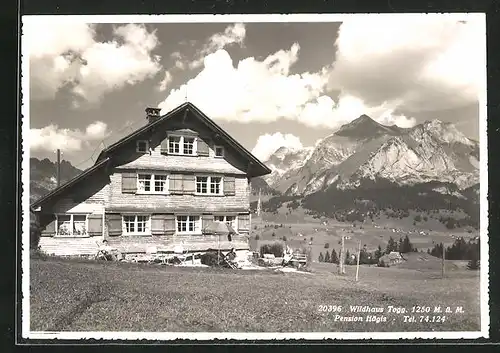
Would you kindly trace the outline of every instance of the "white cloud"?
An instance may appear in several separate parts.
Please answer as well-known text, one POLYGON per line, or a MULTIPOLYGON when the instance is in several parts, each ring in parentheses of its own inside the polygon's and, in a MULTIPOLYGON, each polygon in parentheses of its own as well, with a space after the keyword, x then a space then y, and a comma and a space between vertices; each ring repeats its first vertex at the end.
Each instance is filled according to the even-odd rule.
POLYGON ((292 149, 299 149, 303 148, 300 138, 292 134, 282 134, 281 132, 277 132, 273 134, 265 134, 258 137, 255 147, 252 150, 252 154, 254 155, 262 161, 266 161, 275 151, 281 147, 286 147, 292 149))
POLYGON ((87 126, 86 131, 86 137, 93 140, 103 139, 108 136, 107 128, 107 124, 103 122, 99 121, 97 121, 87 126))
POLYGON ((169 71, 165 71, 165 75, 163 80, 160 83, 158 89, 161 91, 165 91, 172 80, 172 76, 169 71))
POLYGON ((81 100, 91 103, 98 103, 104 94, 128 85, 133 85, 155 75, 161 68, 159 61, 160 57, 152 55, 152 51, 156 48, 159 43, 155 32, 148 32, 145 26, 133 24, 122 25, 114 28, 113 33, 115 39, 107 42, 98 42, 95 38, 95 25, 75 22, 58 22, 46 23, 38 21, 24 23, 23 30, 23 37, 30 54, 30 69, 32 98, 37 99, 52 99, 61 88, 67 85, 73 94, 81 100))
POLYGON ((168 96, 159 106, 166 112, 185 102, 186 89, 190 100, 211 117, 232 121, 248 122, 253 121, 273 121, 280 117, 292 119, 298 118, 304 104, 319 96, 327 81, 327 72, 295 74, 290 75, 290 67, 298 60, 299 45, 295 44, 288 50, 281 50, 260 61, 252 57, 242 60, 234 67, 230 55, 223 49, 207 56, 204 60, 204 69, 195 77, 177 89, 171 90, 168 96))
POLYGON ((73 152, 81 150, 85 146, 92 142, 101 140, 109 136, 106 123, 99 121, 97 121, 89 125, 88 125, 84 132, 77 129, 61 129, 56 125, 52 124, 40 129, 31 129, 29 142, 30 144, 30 149, 34 151, 45 151, 52 152, 58 149, 60 149, 66 152, 73 152))
POLYGON ((174 66, 178 69, 180 70, 184 70, 185 69, 185 65, 182 61, 178 60, 176 61, 174 66))
POLYGON ((209 116, 222 120, 244 122, 271 122, 280 117, 298 121, 308 126, 335 129, 355 119, 363 114, 368 114, 375 119, 398 123, 407 123, 401 115, 397 118, 393 115, 394 107, 383 105, 375 107, 368 106, 360 99, 347 95, 341 95, 337 102, 323 93, 328 79, 328 73, 326 69, 316 73, 290 74, 290 68, 298 59, 300 47, 297 43, 288 50, 282 50, 270 55, 261 62, 251 57, 244 59, 234 67, 231 57, 224 49, 205 57, 204 69, 194 78, 178 89, 171 90, 169 95, 159 106, 165 112, 173 109, 185 101, 186 89, 190 100, 209 116))
MULTIPOLYGON (((481 31, 485 30, 474 20, 464 24, 447 17, 374 17, 347 20, 340 26, 335 62, 316 72, 291 73, 291 67, 299 60, 300 47, 297 43, 287 50, 280 50, 260 61, 250 56, 234 64, 232 59, 226 50, 220 49, 203 57, 203 69, 199 74, 177 89, 173 89, 159 106, 166 112, 183 103, 187 92, 190 100, 211 117, 222 120, 244 122, 270 122, 283 118, 298 121, 310 127, 324 127, 334 130, 365 113, 383 124, 395 124, 401 127, 409 127, 416 124, 415 115, 422 111, 445 109, 466 105, 476 101, 482 73, 481 31), (337 92, 333 97, 328 93, 333 91, 337 92)), ((216 44, 205 46, 217 49, 216 44)), ((209 42, 223 44, 223 40, 209 42)))
POLYGON ((482 45, 484 30, 482 22, 474 19, 465 23, 447 16, 426 16, 420 15, 409 17, 404 16, 384 17, 375 16, 359 18, 353 17, 344 21, 340 27, 336 43, 337 51, 333 70, 329 83, 330 88, 337 89, 348 95, 362 98, 366 104, 372 106, 387 105, 407 111, 420 111, 446 109, 477 102, 484 66, 484 51, 482 45))
POLYGON ((227 27, 224 32, 215 34, 210 37, 208 41, 199 52, 197 59, 188 64, 191 69, 201 67, 204 62, 204 57, 208 55, 226 47, 233 44, 238 44, 242 47, 246 33, 245 25, 241 23, 237 23, 227 27))

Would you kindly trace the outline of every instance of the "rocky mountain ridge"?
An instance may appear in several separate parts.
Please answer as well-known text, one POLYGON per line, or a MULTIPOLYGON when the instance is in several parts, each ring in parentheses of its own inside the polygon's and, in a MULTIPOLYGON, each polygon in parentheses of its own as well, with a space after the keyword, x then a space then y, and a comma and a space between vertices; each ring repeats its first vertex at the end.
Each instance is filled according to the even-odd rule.
POLYGON ((363 115, 321 140, 314 148, 294 149, 279 148, 265 163, 274 171, 264 178, 268 185, 286 195, 307 195, 330 188, 349 189, 358 187, 366 180, 374 181, 385 180, 398 185, 413 185, 431 182, 453 183, 460 189, 465 189, 479 183, 479 142, 467 138, 451 124, 435 120, 427 121, 412 128, 400 128, 395 125, 389 126, 382 125, 365 115, 363 115))

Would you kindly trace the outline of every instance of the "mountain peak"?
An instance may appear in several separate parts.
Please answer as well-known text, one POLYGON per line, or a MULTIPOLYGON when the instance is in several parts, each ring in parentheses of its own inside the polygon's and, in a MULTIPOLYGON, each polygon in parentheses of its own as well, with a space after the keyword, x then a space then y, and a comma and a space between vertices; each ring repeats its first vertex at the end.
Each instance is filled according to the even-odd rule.
POLYGON ((342 136, 357 138, 369 138, 379 136, 383 134, 390 134, 392 135, 398 132, 395 127, 391 127, 385 126, 377 122, 373 119, 367 115, 364 114, 349 123, 342 125, 335 135, 342 136))

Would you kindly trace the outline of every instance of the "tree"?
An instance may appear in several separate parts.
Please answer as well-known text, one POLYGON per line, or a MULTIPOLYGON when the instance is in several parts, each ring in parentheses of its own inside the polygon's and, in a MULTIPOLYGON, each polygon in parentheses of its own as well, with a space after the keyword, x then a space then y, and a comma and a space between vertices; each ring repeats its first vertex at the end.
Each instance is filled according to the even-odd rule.
POLYGON ((318 262, 324 262, 324 259, 323 254, 321 251, 320 254, 318 258, 318 262))
POLYGON ((400 240, 399 248, 399 252, 402 253, 406 253, 413 252, 414 250, 413 246, 410 241, 408 236, 406 235, 404 239, 401 242, 400 240))
POLYGON ((330 255, 327 249, 325 256, 324 257, 324 262, 325 262, 329 263, 330 261, 330 255))
POLYGON ((327 249, 331 246, 330 245, 329 243, 325 243, 324 248, 327 249))
POLYGON ((430 251, 430 255, 434 256, 435 257, 442 258, 443 248, 443 243, 439 243, 441 244, 436 244, 432 250, 430 251))
POLYGON ((396 243, 392 237, 390 237, 386 248, 386 254, 390 254, 389 253, 397 250, 398 246, 398 244, 396 243))
POLYGON ((349 250, 347 250, 345 254, 345 259, 344 263, 347 265, 349 265, 351 262, 351 256, 349 250))
POLYGON ((381 247, 380 244, 374 254, 375 260, 379 261, 378 260, 379 258, 383 256, 383 252, 381 247))
POLYGON ((339 262, 339 260, 336 252, 335 249, 332 249, 331 257, 330 258, 330 262, 333 263, 338 264, 339 262))
POLYGON ((286 242, 287 241, 287 237, 285 235, 284 237, 283 235, 282 240, 286 242))

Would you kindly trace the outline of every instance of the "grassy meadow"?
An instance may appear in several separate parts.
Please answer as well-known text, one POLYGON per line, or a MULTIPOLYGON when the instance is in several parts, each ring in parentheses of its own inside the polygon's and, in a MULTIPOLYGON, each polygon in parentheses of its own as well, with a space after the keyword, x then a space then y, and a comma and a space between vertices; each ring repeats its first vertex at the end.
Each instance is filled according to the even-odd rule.
POLYGON ((32 331, 136 331, 175 332, 184 331, 223 332, 364 331, 479 331, 479 272, 460 269, 449 271, 443 280, 436 268, 420 269, 381 268, 362 266, 359 272, 359 282, 354 282, 355 266, 348 266, 346 275, 336 275, 336 264, 315 263, 311 273, 282 273, 269 270, 247 271, 243 270, 200 268, 186 268, 68 259, 49 258, 45 259, 33 258, 31 262, 30 321, 32 331), (341 316, 367 316, 349 312, 349 305, 365 305, 387 309, 389 305, 410 309, 416 305, 462 307, 463 314, 447 314, 444 322, 419 322, 420 314, 416 315, 416 323, 404 323, 402 314, 384 313, 386 323, 337 321, 335 313, 319 311, 320 305, 342 306, 341 316))

